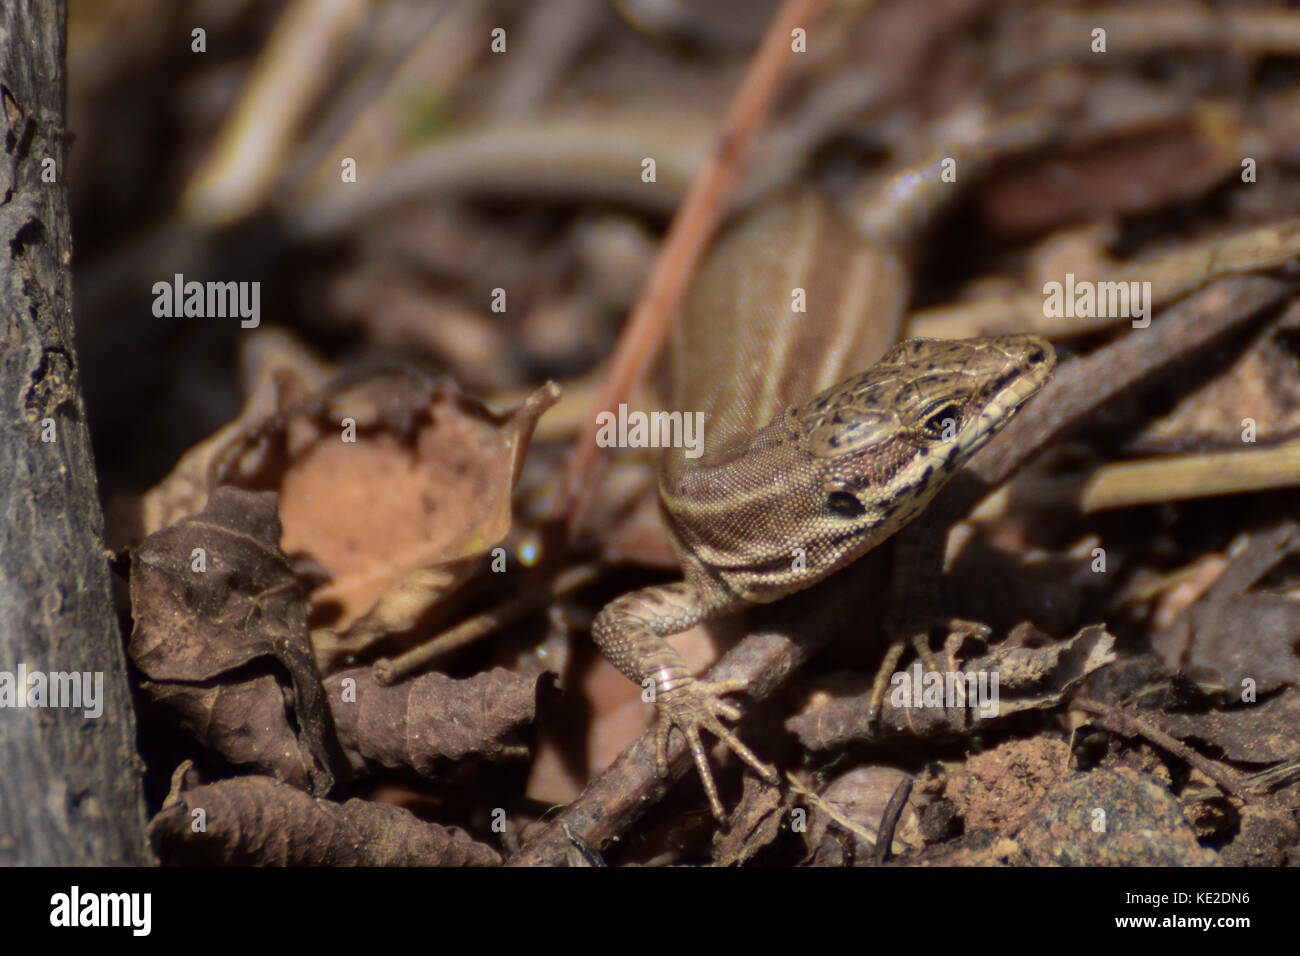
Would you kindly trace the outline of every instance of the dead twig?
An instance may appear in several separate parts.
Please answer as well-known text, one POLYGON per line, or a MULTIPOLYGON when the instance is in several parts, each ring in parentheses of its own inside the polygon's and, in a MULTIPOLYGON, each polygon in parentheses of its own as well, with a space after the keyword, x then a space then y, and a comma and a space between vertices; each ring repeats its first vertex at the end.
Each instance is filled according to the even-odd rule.
MULTIPOLYGON (((740 178, 744 158, 770 107, 776 88, 791 62, 790 31, 813 20, 825 0, 786 0, 773 20, 728 113, 715 151, 699 174, 669 228, 660 253, 612 357, 605 385, 596 403, 596 410, 615 408, 642 375, 660 349, 672 312, 689 282, 740 178)), ((592 414, 586 421, 552 507, 551 518, 566 523, 571 537, 581 523, 585 489, 598 455, 596 414, 592 414)))
POLYGON ((1247 802, 1251 802, 1253 798, 1249 791, 1242 783, 1240 775, 1203 756, 1185 744, 1144 720, 1118 707, 1088 698, 1079 697, 1070 702, 1072 706, 1101 718, 1102 727, 1127 737, 1141 737, 1156 746, 1180 758, 1209 777, 1225 791, 1247 802))

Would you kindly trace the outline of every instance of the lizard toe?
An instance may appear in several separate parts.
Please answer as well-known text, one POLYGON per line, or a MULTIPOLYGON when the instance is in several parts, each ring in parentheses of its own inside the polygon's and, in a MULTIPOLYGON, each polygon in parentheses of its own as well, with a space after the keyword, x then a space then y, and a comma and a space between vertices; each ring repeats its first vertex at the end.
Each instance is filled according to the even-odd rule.
POLYGON ((666 751, 667 741, 673 727, 680 729, 687 741, 692 757, 715 817, 721 821, 725 819, 706 751, 701 736, 701 731, 706 731, 719 739, 747 765, 765 781, 774 784, 780 780, 774 768, 765 763, 721 721, 739 719, 741 712, 737 707, 721 699, 718 693, 741 689, 730 682, 698 683, 678 688, 669 698, 661 698, 657 746, 664 749, 663 766, 667 767, 666 751))

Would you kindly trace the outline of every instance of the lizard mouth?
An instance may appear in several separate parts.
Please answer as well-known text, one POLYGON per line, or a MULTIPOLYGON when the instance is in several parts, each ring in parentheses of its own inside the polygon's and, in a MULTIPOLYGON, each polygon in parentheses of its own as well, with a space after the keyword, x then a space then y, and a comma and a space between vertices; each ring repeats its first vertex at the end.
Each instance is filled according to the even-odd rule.
POLYGON ((1034 335, 1025 334, 1005 337, 1004 349, 1008 354, 1017 356, 1018 360, 1009 367, 982 408, 977 423, 977 432, 991 434, 999 430, 1014 416, 1028 399, 1041 390, 1051 376, 1056 363, 1055 351, 1046 340, 1034 335))

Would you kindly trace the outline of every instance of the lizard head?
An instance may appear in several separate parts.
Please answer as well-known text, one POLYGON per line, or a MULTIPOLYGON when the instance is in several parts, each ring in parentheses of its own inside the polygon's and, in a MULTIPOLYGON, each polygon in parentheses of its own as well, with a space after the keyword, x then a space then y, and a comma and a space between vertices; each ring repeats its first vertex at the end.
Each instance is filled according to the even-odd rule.
POLYGON ((1049 378, 1056 360, 1051 344, 1035 335, 1021 334, 960 340, 909 339, 894 345, 874 367, 818 394, 794 412, 810 457, 823 469, 827 493, 841 493, 831 510, 855 511, 845 494, 864 504, 860 493, 866 490, 868 497, 896 500, 923 488, 934 488, 934 476, 953 469, 984 445, 1049 378))
POLYGON ((830 532, 839 518, 844 524, 829 535, 831 541, 860 526, 871 530, 873 539, 893 533, 925 507, 954 471, 988 442, 1047 381, 1056 363, 1053 347, 1035 335, 1021 334, 960 340, 907 339, 891 348, 875 366, 816 396, 796 411, 810 460, 820 475, 827 519, 822 525, 830 532))
POLYGON ((706 547, 709 563, 734 592, 753 602, 769 601, 810 585, 884 541, 922 511, 951 475, 994 436, 1049 379, 1056 360, 1051 344, 1035 335, 1022 334, 957 340, 908 339, 892 347, 876 365, 794 407, 754 437, 745 453, 747 484, 757 488, 781 488, 779 506, 769 495, 733 496, 737 507, 726 516, 714 513, 714 527, 727 528, 725 542, 746 538, 743 560, 724 560, 732 555, 699 539, 696 551, 706 547))

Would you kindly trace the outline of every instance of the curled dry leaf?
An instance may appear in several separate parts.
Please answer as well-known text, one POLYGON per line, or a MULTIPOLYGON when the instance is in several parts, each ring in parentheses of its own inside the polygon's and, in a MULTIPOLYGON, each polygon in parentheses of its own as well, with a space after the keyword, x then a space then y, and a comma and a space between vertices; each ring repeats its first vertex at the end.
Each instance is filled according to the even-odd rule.
POLYGON ((495 849, 477 842, 460 829, 421 821, 408 811, 391 805, 352 798, 341 804, 314 798, 266 776, 249 776, 183 790, 174 802, 170 802, 149 822, 149 836, 158 855, 171 863, 231 865, 426 866, 499 865, 502 859, 495 849), (204 821, 201 830, 194 827, 198 819, 204 821))
POLYGON ((1038 647, 1025 646, 1046 636, 1024 624, 989 653, 962 663, 952 677, 973 675, 988 692, 987 706, 969 697, 967 707, 944 709, 947 673, 925 674, 918 663, 894 676, 893 686, 886 692, 879 721, 869 719, 870 679, 860 674, 832 675, 833 690, 815 695, 805 710, 786 721, 786 726, 809 749, 824 750, 891 736, 936 737, 967 735, 993 720, 1030 709, 1049 709, 1060 704, 1068 693, 1090 674, 1115 660, 1114 638, 1099 626, 1086 627, 1069 640, 1038 647))
POLYGON ((308 596, 312 643, 322 670, 328 671, 381 635, 408 631, 443 597, 468 578, 476 560, 503 540, 511 524, 510 500, 537 418, 559 398, 558 386, 548 383, 515 408, 501 413, 411 369, 388 369, 344 375, 323 382, 323 367, 301 353, 271 350, 254 372, 255 387, 241 418, 187 454, 168 478, 144 498, 145 530, 154 531, 200 510, 214 487, 224 485, 279 492, 280 548, 324 582, 308 596))
POLYGON ((747 773, 744 779, 744 790, 740 803, 732 814, 726 829, 714 834, 714 860, 716 865, 724 866, 743 865, 780 836, 782 826, 793 800, 779 788, 747 773))
POLYGON ((297 786, 325 793, 349 770, 338 743, 307 637, 304 594, 277 544, 280 536, 275 494, 218 487, 202 512, 149 536, 133 554, 131 593, 134 624, 127 651, 142 675, 141 692, 174 715, 181 727, 232 764, 257 766, 297 786), (293 691, 286 694, 285 676, 293 691))
POLYGON ((399 380, 389 374, 334 397, 325 416, 303 424, 289 462, 280 477, 284 551, 324 569, 331 579, 309 596, 313 621, 327 616, 329 623, 313 628, 312 641, 324 671, 384 634, 409 631, 437 601, 469 577, 476 561, 504 539, 511 525, 511 496, 537 418, 558 399, 558 386, 549 383, 513 410, 501 414, 461 394, 451 384, 406 380, 395 398, 399 380), (340 440, 339 422, 356 421, 356 442, 340 440))
POLYGON ((354 768, 360 771, 376 766, 390 767, 405 766, 429 777, 448 762, 472 756, 492 761, 526 758, 529 750, 518 737, 520 728, 532 722, 534 716, 536 677, 529 678, 498 668, 460 681, 435 672, 390 687, 377 684, 369 667, 338 672, 324 682, 340 741, 354 768))

